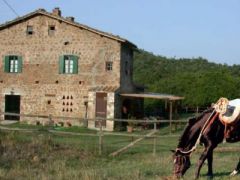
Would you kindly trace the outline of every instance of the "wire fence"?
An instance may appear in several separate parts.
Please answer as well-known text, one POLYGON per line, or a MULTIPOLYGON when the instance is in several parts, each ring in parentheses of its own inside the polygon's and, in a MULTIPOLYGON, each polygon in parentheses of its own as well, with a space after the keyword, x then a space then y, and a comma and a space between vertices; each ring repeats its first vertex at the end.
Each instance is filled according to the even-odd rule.
MULTIPOLYGON (((117 145, 113 152, 109 152, 109 156, 114 157, 141 142, 145 139, 149 139, 151 141, 148 145, 152 148, 152 152, 155 156, 157 149, 157 139, 167 137, 175 137, 179 134, 171 134, 176 131, 176 127, 185 125, 187 121, 186 119, 176 120, 168 120, 146 119, 142 119, 138 120, 132 119, 114 119, 98 118, 90 119, 74 117, 55 116, 49 115, 37 115, 27 114, 5 113, 0 113, 2 116, 15 117, 22 117, 22 119, 28 119, 30 124, 41 125, 53 126, 64 127, 69 127, 76 124, 80 124, 84 125, 87 122, 98 122, 97 133, 79 132, 75 132, 59 131, 55 129, 48 129, 48 132, 51 133, 61 135, 93 137, 98 141, 97 144, 98 154, 102 156, 104 147, 111 145, 103 139, 109 139, 110 136, 117 137, 119 138, 114 138, 120 140, 119 136, 123 138, 123 137, 128 138, 128 142, 122 143, 122 145, 117 145), (104 131, 104 121, 124 122, 129 123, 131 122, 137 124, 136 128, 138 133, 132 133, 114 132, 104 131), (161 127, 165 127, 165 133, 161 134, 160 131, 161 127), (147 125, 150 125, 146 129, 142 129, 147 125), (166 131, 167 127, 169 129, 166 131)), ((24 131, 22 130, 29 131, 33 131, 38 129, 32 129, 32 130, 20 128, 14 128, 0 127, 5 130, 24 131)), ((111 144, 112 147, 115 144, 111 144)))

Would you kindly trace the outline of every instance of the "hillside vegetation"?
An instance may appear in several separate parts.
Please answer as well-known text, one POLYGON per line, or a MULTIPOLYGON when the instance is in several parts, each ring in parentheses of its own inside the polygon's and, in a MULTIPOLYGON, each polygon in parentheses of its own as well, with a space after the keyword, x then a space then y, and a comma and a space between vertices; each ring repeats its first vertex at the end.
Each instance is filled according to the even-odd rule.
MULTIPOLYGON (((200 57, 198 58, 189 59, 185 58, 181 59, 168 58, 161 56, 157 56, 143 50, 139 50, 141 51, 135 53, 134 62, 134 82, 144 84, 148 88, 144 91, 152 92, 172 94, 186 97, 182 104, 191 107, 198 107, 196 106, 204 107, 208 106, 212 103, 217 101, 221 97, 227 97, 228 99, 232 99, 240 97, 240 65, 229 66, 225 64, 218 64, 210 62, 207 60, 200 57)), ((155 101, 154 100, 152 104, 153 106, 155 101)))

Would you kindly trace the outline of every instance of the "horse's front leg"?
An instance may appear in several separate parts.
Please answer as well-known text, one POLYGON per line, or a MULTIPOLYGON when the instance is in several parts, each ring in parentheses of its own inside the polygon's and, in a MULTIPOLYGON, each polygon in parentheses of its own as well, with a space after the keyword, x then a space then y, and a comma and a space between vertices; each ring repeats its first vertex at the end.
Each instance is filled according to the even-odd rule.
POLYGON ((207 156, 208 164, 208 171, 207 176, 211 178, 213 177, 212 162, 213 164, 213 151, 214 150, 210 149, 207 156))
POLYGON ((238 163, 235 169, 234 170, 230 175, 230 176, 234 176, 239 172, 240 168, 240 158, 238 162, 238 163))
MULTIPOLYGON (((195 174, 195 178, 196 180, 199 176, 201 168, 204 162, 209 155, 210 154, 212 154, 213 150, 214 149, 210 146, 211 147, 206 147, 204 151, 201 155, 198 162, 197 167, 195 174)), ((210 156, 210 162, 209 166, 210 164, 208 171, 210 170, 210 173, 213 173, 211 172, 212 170, 212 160, 210 156)))

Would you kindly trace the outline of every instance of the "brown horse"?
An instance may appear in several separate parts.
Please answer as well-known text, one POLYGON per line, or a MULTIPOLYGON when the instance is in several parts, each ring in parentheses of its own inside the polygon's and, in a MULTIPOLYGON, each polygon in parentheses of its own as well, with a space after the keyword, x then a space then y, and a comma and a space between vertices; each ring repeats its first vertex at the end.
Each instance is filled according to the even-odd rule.
MULTIPOLYGON (((199 159, 196 170, 195 174, 195 178, 198 178, 202 165, 207 158, 208 164, 208 171, 207 175, 210 177, 213 177, 212 165, 213 159, 213 151, 217 146, 218 144, 222 142, 226 133, 224 124, 220 121, 218 115, 212 107, 198 116, 190 119, 182 135, 179 140, 179 143, 175 151, 173 156, 174 160, 174 175, 179 178, 183 176, 191 164, 190 159, 190 154, 195 150, 198 143, 203 144, 205 148, 199 159)), ((226 139, 227 142, 235 142, 240 140, 239 135, 240 137, 240 122, 235 126, 239 131, 233 130, 233 134, 226 139)), ((233 176, 239 171, 240 167, 240 160, 236 168, 232 173, 233 176)))

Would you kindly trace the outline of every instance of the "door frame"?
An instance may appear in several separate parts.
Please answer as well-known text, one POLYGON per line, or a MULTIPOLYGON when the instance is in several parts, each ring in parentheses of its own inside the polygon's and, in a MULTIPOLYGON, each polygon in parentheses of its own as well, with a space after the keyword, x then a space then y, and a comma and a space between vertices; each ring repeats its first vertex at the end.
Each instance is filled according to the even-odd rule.
MULTIPOLYGON (((19 98, 17 100, 19 101, 16 107, 17 107, 16 109, 9 113, 15 113, 20 114, 21 110, 21 95, 19 94, 4 94, 4 111, 6 114, 7 106, 7 101, 10 101, 8 100, 7 100, 7 96, 14 96, 19 98)), ((19 121, 20 120, 20 116, 14 116, 8 115, 4 115, 4 120, 15 120, 19 121)))

